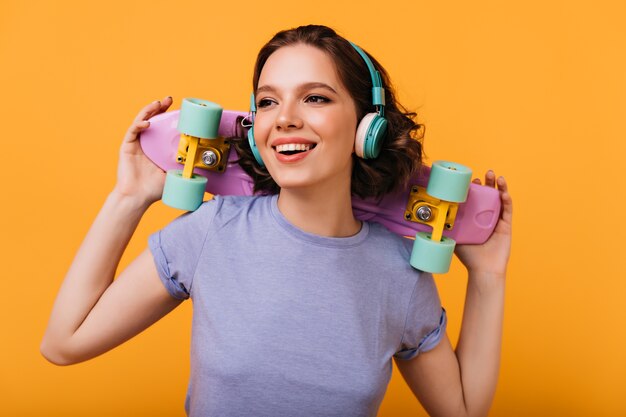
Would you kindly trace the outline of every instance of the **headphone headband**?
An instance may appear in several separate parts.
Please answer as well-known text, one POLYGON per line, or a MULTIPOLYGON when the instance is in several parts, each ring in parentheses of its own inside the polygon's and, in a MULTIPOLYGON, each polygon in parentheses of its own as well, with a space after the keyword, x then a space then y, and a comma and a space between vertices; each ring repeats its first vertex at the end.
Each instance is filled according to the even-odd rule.
MULTIPOLYGON (((359 54, 362 58, 366 64, 370 73, 373 85, 372 90, 372 101, 375 106, 381 106, 381 107, 385 105, 385 98, 384 89, 382 85, 382 78, 379 72, 375 68, 372 62, 364 51, 360 47, 353 43, 354 42, 348 41, 351 45, 359 54)), ((382 115, 382 108, 381 110, 381 117, 382 115)))

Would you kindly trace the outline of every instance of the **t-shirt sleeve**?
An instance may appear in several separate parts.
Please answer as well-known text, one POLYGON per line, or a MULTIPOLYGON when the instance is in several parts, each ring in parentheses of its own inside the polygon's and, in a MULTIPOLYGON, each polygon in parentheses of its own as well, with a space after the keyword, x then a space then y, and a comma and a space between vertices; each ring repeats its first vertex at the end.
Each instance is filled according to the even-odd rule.
POLYGON ((420 353, 425 352, 434 348, 438 344, 445 334, 447 321, 445 310, 442 308, 438 293, 432 275, 428 273, 421 272, 413 291, 409 304, 406 318, 404 331, 400 348, 394 355, 395 358, 406 360, 412 359, 420 353))
POLYGON ((177 299, 183 300, 190 297, 195 271, 211 224, 221 202, 218 196, 204 203, 195 211, 184 214, 173 221, 163 229, 151 235, 148 240, 148 244, 154 259, 159 276, 171 296, 177 299))

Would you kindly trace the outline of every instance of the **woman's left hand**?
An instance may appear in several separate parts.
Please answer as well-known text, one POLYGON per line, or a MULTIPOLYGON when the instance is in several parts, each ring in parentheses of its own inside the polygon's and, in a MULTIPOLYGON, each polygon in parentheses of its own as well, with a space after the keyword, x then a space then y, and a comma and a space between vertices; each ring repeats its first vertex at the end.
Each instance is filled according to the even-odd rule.
MULTIPOLYGON (((505 277, 507 265, 510 254, 512 222, 512 201, 506 181, 502 176, 496 179, 495 173, 490 169, 485 176, 485 186, 493 187, 499 189, 502 206, 500 218, 493 233, 485 243, 478 245, 465 244, 456 246, 455 253, 471 274, 475 273, 492 275, 505 277)), ((473 183, 481 185, 480 179, 476 178, 473 183)))

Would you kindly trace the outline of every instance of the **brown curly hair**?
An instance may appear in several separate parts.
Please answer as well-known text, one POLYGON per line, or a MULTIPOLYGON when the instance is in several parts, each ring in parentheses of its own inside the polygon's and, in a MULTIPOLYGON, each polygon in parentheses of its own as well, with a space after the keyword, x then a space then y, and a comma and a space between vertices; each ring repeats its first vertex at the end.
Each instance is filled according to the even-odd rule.
MULTIPOLYGON (((380 154, 376 159, 363 159, 353 155, 354 162, 351 181, 351 193, 362 198, 371 197, 379 197, 406 185, 412 174, 420 167, 422 160, 422 148, 423 126, 415 122, 416 113, 408 111, 396 101, 395 94, 387 73, 381 65, 366 52, 376 69, 381 74, 385 95, 385 117, 388 122, 387 131, 380 154)), ((356 104, 358 121, 367 113, 376 112, 376 108, 372 103, 372 79, 368 68, 363 59, 347 40, 340 36, 331 28, 318 25, 309 25, 279 32, 260 50, 255 65, 252 90, 256 92, 261 71, 270 55, 280 48, 300 43, 317 47, 328 54, 335 63, 340 78, 356 104)), ((261 167, 255 160, 247 140, 243 136, 232 141, 240 157, 239 164, 254 180, 256 192, 276 194, 280 189, 265 167, 261 167)))

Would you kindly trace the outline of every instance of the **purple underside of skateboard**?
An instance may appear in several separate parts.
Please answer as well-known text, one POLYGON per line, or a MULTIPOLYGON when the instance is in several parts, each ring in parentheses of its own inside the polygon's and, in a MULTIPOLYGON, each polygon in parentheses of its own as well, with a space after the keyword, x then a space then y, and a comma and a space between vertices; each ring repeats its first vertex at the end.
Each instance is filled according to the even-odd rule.
MULTIPOLYGON (((486 241, 495 227, 500 214, 500 200, 498 191, 493 188, 471 184, 466 202, 460 204, 453 229, 444 231, 444 235, 455 240, 459 244, 477 244, 486 241)), ((404 216, 411 187, 386 195, 380 199, 362 199, 353 195, 352 203, 355 216, 360 220, 378 222, 393 232, 403 236, 413 236, 419 231, 428 232, 432 229, 426 225, 405 220, 404 216)), ((172 111, 153 117, 150 121, 150 127, 141 133, 140 142, 145 155, 164 171, 179 169, 183 167, 176 159, 180 134, 177 129, 179 111, 172 111)), ((227 167, 223 173, 212 172, 197 168, 193 172, 208 178, 206 191, 212 194, 225 195, 253 195, 253 182, 237 163, 238 156, 232 148, 228 158, 227 167)), ((232 111, 223 111, 218 132, 219 136, 227 138, 236 136, 238 129, 238 117, 245 117, 247 113, 232 111)), ((430 169, 425 166, 410 180, 409 185, 427 186, 430 169)))

